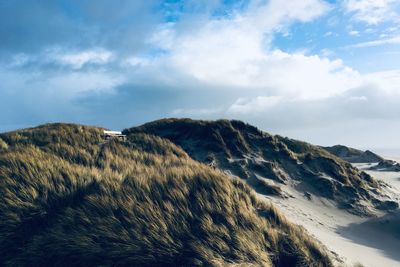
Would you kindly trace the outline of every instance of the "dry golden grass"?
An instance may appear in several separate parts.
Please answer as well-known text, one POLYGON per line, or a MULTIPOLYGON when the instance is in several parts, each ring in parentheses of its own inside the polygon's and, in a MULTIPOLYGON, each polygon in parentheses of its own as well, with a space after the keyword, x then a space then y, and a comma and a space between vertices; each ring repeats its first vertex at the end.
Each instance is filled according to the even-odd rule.
POLYGON ((127 142, 112 141, 102 144, 101 129, 74 125, 53 124, 32 129, 0 135, 0 173, 0 258, 1 266, 212 266, 332 266, 331 261, 320 246, 301 228, 290 223, 271 205, 257 200, 250 188, 243 183, 192 159, 178 147, 163 139, 142 134, 131 134, 127 142))
POLYGON ((154 121, 135 127, 124 130, 125 134, 142 133, 155 135, 169 140, 180 147, 194 159, 204 163, 212 162, 214 166, 247 180, 248 184, 261 194, 279 194, 279 187, 274 188, 258 179, 257 177, 262 177, 283 184, 291 180, 300 181, 310 194, 332 200, 337 207, 358 215, 369 216, 373 215, 379 210, 392 210, 398 207, 388 195, 384 201, 382 197, 384 192, 378 182, 369 175, 318 146, 276 135, 271 135, 243 122, 234 120, 224 120, 210 121, 186 119, 175 119, 171 118, 154 121))

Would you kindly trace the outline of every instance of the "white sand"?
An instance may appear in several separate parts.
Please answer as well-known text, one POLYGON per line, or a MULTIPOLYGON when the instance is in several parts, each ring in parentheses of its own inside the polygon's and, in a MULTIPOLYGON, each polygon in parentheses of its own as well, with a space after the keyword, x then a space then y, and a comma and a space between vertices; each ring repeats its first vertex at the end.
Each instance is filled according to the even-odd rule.
MULTIPOLYGON (((296 191, 288 188, 294 197, 288 199, 270 198, 282 211, 290 220, 304 227, 313 235, 327 247, 343 266, 351 266, 355 263, 360 263, 367 267, 400 267, 400 230, 395 232, 397 225, 400 224, 400 214, 386 215, 382 214, 381 218, 363 218, 349 214, 347 211, 340 210, 335 207, 325 199, 313 197, 312 200, 308 200, 302 195, 296 191)), ((368 171, 374 178, 383 180, 392 186, 391 191, 400 195, 400 173, 382 172, 372 172, 368 171)))

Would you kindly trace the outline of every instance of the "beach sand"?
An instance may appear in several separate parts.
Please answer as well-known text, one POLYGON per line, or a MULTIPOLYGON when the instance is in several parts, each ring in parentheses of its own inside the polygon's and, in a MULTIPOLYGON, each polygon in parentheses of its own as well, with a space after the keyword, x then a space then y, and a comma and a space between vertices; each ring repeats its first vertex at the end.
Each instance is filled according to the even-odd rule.
MULTIPOLYGON (((325 199, 321 198, 313 197, 309 200, 295 190, 291 190, 292 197, 288 199, 260 196, 269 199, 278 206, 285 215, 292 221, 302 226, 306 229, 315 237, 324 244, 336 259, 339 266, 352 266, 357 263, 361 263, 366 267, 396 267, 400 266, 400 254, 398 251, 400 247, 400 212, 389 214, 381 214, 376 218, 364 218, 353 215, 337 208, 331 203, 325 199)), ((371 171, 366 171, 375 178, 386 182, 391 186, 390 191, 396 195, 400 196, 400 173, 371 171)), ((396 199, 400 202, 400 198, 396 199)))

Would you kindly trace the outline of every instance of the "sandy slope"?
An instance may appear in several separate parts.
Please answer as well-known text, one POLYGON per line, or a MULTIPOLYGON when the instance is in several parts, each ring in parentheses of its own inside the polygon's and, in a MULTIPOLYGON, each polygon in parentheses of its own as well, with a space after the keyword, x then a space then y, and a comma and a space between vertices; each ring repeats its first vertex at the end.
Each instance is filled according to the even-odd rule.
MULTIPOLYGON (((400 255, 399 251, 400 245, 400 213, 386 214, 380 214, 378 218, 362 218, 337 209, 325 199, 313 197, 310 201, 302 195, 291 189, 292 197, 288 199, 271 198, 291 220, 303 226, 326 246, 336 257, 338 262, 346 266, 351 266, 356 263, 361 263, 366 267, 396 267, 400 266, 400 255)), ((369 171, 367 172, 376 178, 384 181, 391 185, 390 190, 400 196, 400 173, 369 171)), ((356 167, 362 168, 367 166, 361 164, 356 167)))

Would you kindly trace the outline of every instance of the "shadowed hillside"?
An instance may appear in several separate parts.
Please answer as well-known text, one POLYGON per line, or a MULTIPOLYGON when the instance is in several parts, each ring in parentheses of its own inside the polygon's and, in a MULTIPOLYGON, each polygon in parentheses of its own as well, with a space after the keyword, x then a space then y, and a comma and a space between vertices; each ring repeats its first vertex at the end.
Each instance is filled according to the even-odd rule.
MULTIPOLYGON (((271 205, 258 201, 250 188, 238 179, 231 179, 226 174, 191 159, 184 151, 165 139, 140 133, 131 133, 126 142, 115 141, 103 142, 100 128, 61 124, 52 124, 0 135, 0 196, 0 266, 234 266, 241 264, 245 266, 333 266, 320 246, 300 228, 291 224, 271 205)), ((232 136, 233 143, 218 147, 209 147, 215 152, 222 148, 233 157, 237 157, 242 150, 250 151, 251 147, 241 147, 244 143, 235 143, 236 136, 232 136)), ((256 128, 249 128, 257 134, 256 128)))
POLYGON ((392 160, 388 160, 368 150, 364 151, 359 150, 340 145, 329 147, 323 147, 324 149, 346 161, 353 163, 377 163, 376 165, 372 165, 368 170, 384 171, 393 172, 400 172, 400 163, 392 160))
POLYGON ((279 136, 275 136, 261 131, 255 127, 239 121, 220 120, 216 121, 199 121, 187 119, 164 119, 125 130, 125 134, 142 133, 152 134, 168 139, 181 147, 193 158, 199 161, 219 168, 235 176, 242 178, 257 191, 262 194, 285 195, 283 188, 289 187, 304 193, 309 197, 313 195, 331 200, 339 207, 356 214, 370 215, 377 209, 397 208, 397 204, 382 192, 380 184, 367 174, 358 170, 348 163, 317 146, 279 136))
POLYGON ((367 151, 363 151, 341 145, 334 145, 336 146, 326 147, 321 147, 326 150, 330 153, 335 155, 346 161, 353 163, 374 163, 384 161, 384 159, 380 156, 368 150, 367 151))

